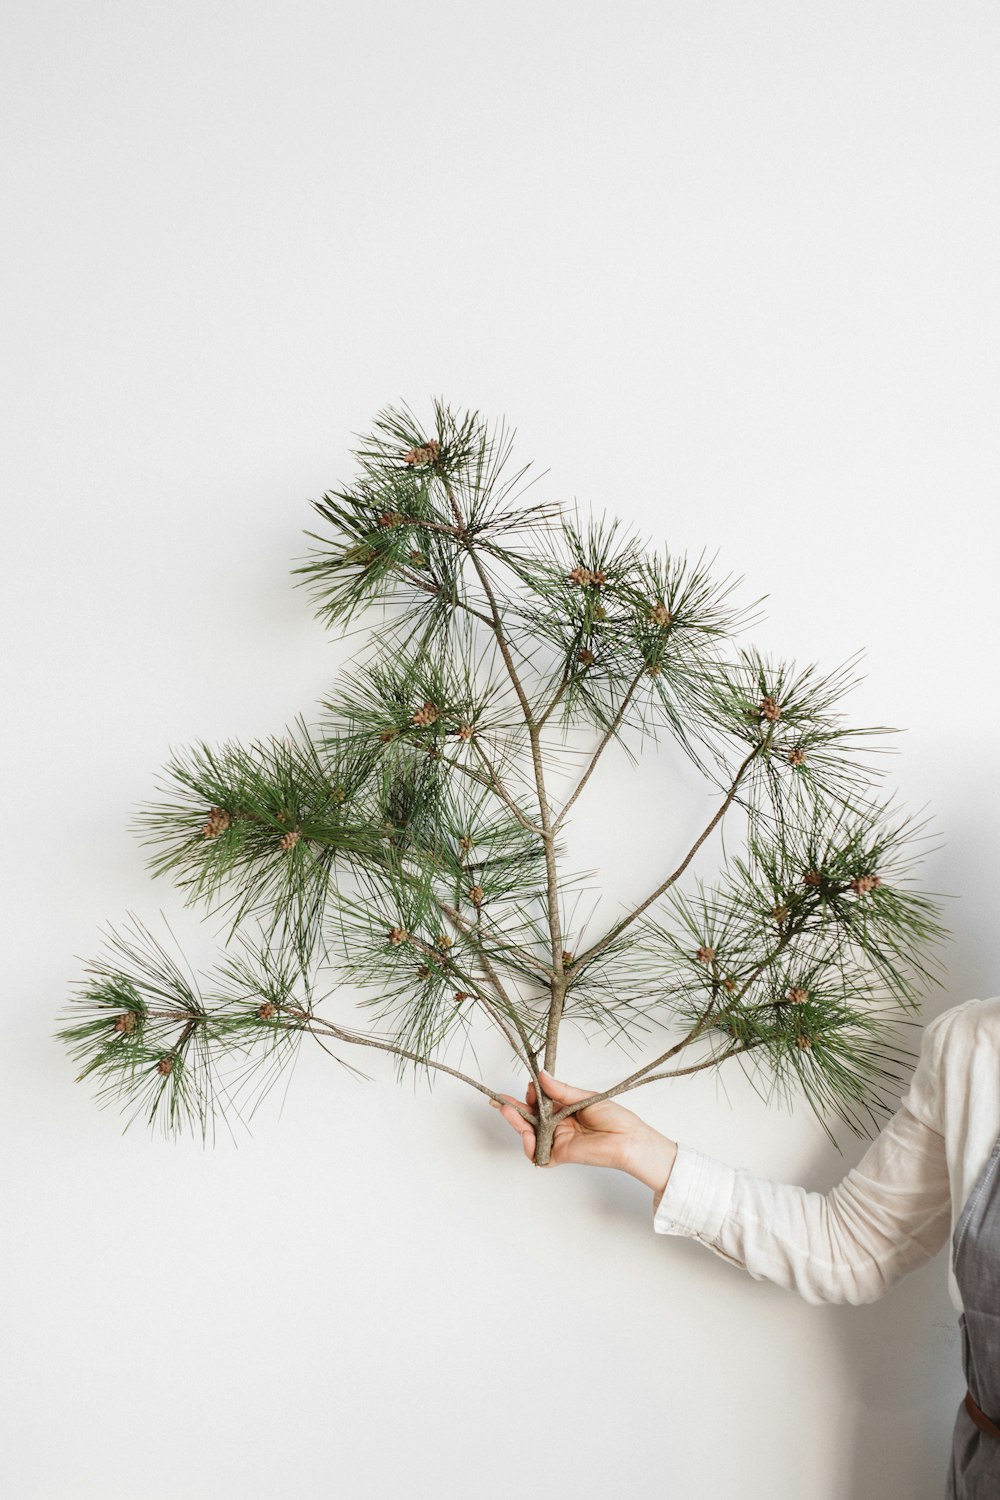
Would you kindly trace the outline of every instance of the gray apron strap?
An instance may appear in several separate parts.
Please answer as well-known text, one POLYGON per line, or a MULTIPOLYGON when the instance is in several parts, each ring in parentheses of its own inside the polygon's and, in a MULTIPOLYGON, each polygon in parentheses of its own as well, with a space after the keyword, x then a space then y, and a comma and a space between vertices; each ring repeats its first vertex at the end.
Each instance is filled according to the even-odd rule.
POLYGON ((946 1500, 996 1500, 1000 1495, 1000 1135, 959 1216, 952 1239, 953 1266, 964 1309, 959 1320, 962 1348, 962 1366, 968 1390, 956 1416, 946 1500))

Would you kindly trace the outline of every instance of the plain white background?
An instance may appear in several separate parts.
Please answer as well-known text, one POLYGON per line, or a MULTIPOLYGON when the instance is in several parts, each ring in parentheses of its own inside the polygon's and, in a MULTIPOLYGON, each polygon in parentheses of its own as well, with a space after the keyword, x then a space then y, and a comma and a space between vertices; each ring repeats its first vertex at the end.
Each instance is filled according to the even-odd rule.
MULTIPOLYGON (((238 1148, 154 1141, 96 1108, 52 1036, 62 1003, 105 922, 166 912, 194 953, 207 937, 166 883, 152 881, 126 822, 173 746, 278 732, 331 684, 338 653, 291 580, 313 496, 350 477, 348 448, 383 404, 438 395, 511 422, 547 496, 606 508, 678 551, 719 550, 718 569, 746 577, 743 598, 769 594, 761 646, 828 667, 867 647, 855 719, 905 727, 891 774, 907 806, 931 810, 942 845, 924 867, 925 886, 949 894, 948 982, 923 1012, 998 991, 996 617, 1000 13, 981 3, 368 3, 21 3, 6 8, 2 89, 4 236, 4 903, 2 1466, 7 1494, 29 1500, 245 1500, 351 1491, 412 1497, 588 1494, 937 1500, 963 1381, 943 1254, 872 1306, 815 1308, 724 1263, 693 1241, 654 1236, 647 1190, 615 1173, 532 1170, 496 1112, 460 1086, 397 1087, 389 1063, 358 1084, 315 1049, 238 1148)), ((836 1152, 806 1107, 766 1109, 739 1072, 642 1090, 631 1102, 667 1133, 763 1175, 828 1191, 865 1149, 842 1125, 836 1152)), ((595 780, 568 835, 575 864, 599 867, 606 915, 665 868, 703 808, 644 756, 641 776, 595 780)), ((558 1072, 590 1087, 618 1076, 617 1058, 566 1036, 558 1072)), ((492 1082, 511 1090, 523 1081, 487 1047, 492 1082)))

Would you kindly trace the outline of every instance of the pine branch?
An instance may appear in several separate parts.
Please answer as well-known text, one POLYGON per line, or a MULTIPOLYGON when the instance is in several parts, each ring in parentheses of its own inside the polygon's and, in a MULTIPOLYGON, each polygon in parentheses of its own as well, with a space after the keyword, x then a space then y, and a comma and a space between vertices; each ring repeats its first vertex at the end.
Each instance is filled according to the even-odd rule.
POLYGON ((736 603, 737 579, 716 576, 714 560, 653 548, 618 520, 524 497, 539 478, 511 465, 513 433, 435 399, 427 425, 406 405, 384 408, 355 451, 356 480, 311 502, 319 525, 298 575, 324 622, 363 636, 363 653, 342 670, 313 728, 301 719, 285 735, 173 753, 159 797, 134 819, 155 875, 172 879, 188 901, 227 918, 221 965, 198 981, 137 921, 90 967, 60 1035, 105 1103, 112 1100, 170 1132, 244 1118, 271 1090, 307 1035, 356 1076, 363 1076, 328 1044, 377 1048, 432 1078, 440 1071, 494 1098, 504 1098, 445 1055, 453 1040, 472 1045, 475 1025, 494 1029, 537 1084, 536 1163, 547 1162, 556 1124, 576 1108, 657 1081, 749 1058, 783 1098, 801 1093, 819 1118, 874 1119, 900 1060, 882 1017, 891 1005, 910 1012, 941 973, 937 954, 946 935, 937 898, 911 884, 926 828, 876 792, 888 729, 848 724, 839 705, 856 684, 856 655, 828 674, 733 643, 758 609, 736 603), (645 899, 588 942, 568 902, 587 873, 567 870, 560 836, 613 740, 634 765, 636 743, 665 733, 721 795, 709 822, 645 899), (540 1058, 554 1072, 562 1026, 587 1022, 604 1042, 643 1051, 616 1085, 558 1113, 538 1086, 540 1058), (695 863, 733 809, 746 821, 745 850, 725 856, 714 886, 697 877, 695 863), (563 773, 568 728, 594 735, 558 811, 549 790, 563 773), (364 1032, 328 1011, 349 992, 380 1029, 364 1032), (684 1067, 669 1067, 686 1048, 709 1049, 684 1067))

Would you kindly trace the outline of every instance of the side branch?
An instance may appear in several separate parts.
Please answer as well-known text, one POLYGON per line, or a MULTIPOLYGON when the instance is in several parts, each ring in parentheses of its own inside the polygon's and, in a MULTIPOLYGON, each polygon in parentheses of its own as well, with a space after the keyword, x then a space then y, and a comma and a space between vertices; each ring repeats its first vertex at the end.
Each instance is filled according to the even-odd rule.
POLYGON ((477 554, 465 526, 465 522, 450 484, 444 480, 445 490, 457 523, 456 534, 470 557, 489 604, 490 615, 486 622, 490 625, 495 636, 511 681, 520 703, 525 720, 529 727, 533 725, 533 711, 520 680, 503 628, 498 605, 488 576, 477 554))
POLYGON ((366 1046, 399 1056, 446 1073, 473 1087, 480 1092, 506 1105, 509 1101, 488 1086, 455 1068, 393 1044, 349 1032, 323 1017, 315 1015, 301 1008, 293 1012, 302 1024, 302 1028, 317 1036, 325 1036, 352 1045, 366 1046))
POLYGON ((638 906, 610 929, 605 936, 578 957, 574 966, 575 975, 581 973, 583 966, 591 961, 613 942, 615 938, 642 914, 650 905, 667 891, 682 875, 695 855, 726 813, 735 796, 741 781, 749 767, 760 751, 761 746, 755 746, 741 764, 725 799, 676 869, 638 906))
MULTIPOLYGON (((678 1076, 676 1072, 660 1073, 651 1072, 689 1045, 699 1036, 707 1024, 716 1005, 717 992, 713 992, 707 1007, 692 1030, 661 1055, 644 1064, 609 1092, 582 1102, 577 1108, 587 1103, 596 1102, 596 1098, 612 1097, 616 1093, 629 1090, 657 1078, 678 1076)), ((786 928, 772 951, 752 967, 740 988, 727 1003, 726 1009, 740 1001, 756 978, 778 957, 794 936, 804 928, 804 922, 786 928)), ((694 1071, 707 1064, 700 1064, 693 1068, 679 1070, 683 1073, 694 1071)))
POLYGON ((505 1017, 496 1015, 492 1008, 492 1003, 482 999, 484 1007, 501 1028, 513 1050, 527 1065, 537 1085, 538 1081, 537 1056, 507 991, 478 938, 477 930, 454 908, 439 899, 438 904, 458 929, 472 938, 480 964, 504 1005, 523 1046, 523 1052, 505 1025, 505 1017))
MULTIPOLYGON (((545 962, 509 938, 503 928, 493 924, 492 931, 496 944, 504 949, 504 957, 518 958, 525 967, 533 969, 539 976, 539 982, 552 980, 552 971, 545 962)), ((437 906, 468 934, 476 935, 479 930, 470 923, 457 910, 441 898, 436 898, 437 906)), ((481 941, 476 936, 476 950, 499 993, 506 994, 487 957, 481 941)), ((484 930, 487 925, 480 912, 480 917, 484 930)))
POLYGON ((712 1067, 718 1066, 733 1056, 748 1052, 763 1044, 758 1041, 730 1047, 720 1053, 688 1067, 670 1070, 627 1080, 603 1092, 594 1094, 574 1103, 565 1106, 551 1116, 553 1124, 589 1106, 660 1079, 688 1075, 712 1067))
POLYGON ((485 756, 473 740, 473 744, 490 771, 493 779, 479 773, 476 769, 440 752, 434 752, 434 759, 451 766, 498 797, 523 827, 537 836, 541 836, 541 831, 519 808, 505 788, 485 756))
POLYGON ((628 706, 645 670, 644 665, 636 675, 623 698, 617 713, 594 752, 589 764, 581 779, 572 794, 555 819, 552 831, 557 831, 571 808, 583 790, 594 771, 601 755, 620 725, 628 706))
POLYGON ((539 837, 543 837, 543 829, 541 829, 523 814, 504 786, 498 773, 484 750, 474 737, 472 741, 472 747, 479 756, 487 770, 489 778, 477 777, 485 785, 496 794, 521 825, 527 830, 539 837))
MULTIPOLYGON (((564 1107, 554 1118, 558 1119, 588 1105, 659 1079, 694 1072, 722 1061, 738 1052, 746 1051, 763 1044, 759 1041, 729 1048, 718 1057, 714 1057, 688 1068, 657 1073, 653 1071, 689 1045, 701 1034, 709 1020, 716 1003, 717 996, 714 992, 705 1010, 690 1032, 661 1055, 640 1067, 619 1084, 605 1092, 564 1107)), ((770 953, 752 967, 739 990, 727 1005, 739 1002, 752 983, 781 953, 797 933, 805 929, 804 920, 786 929, 770 953)))
MULTIPOLYGON (((401 564, 394 564, 394 571, 413 586, 432 596, 441 596, 443 592, 440 584, 436 579, 428 580, 413 572, 401 564)), ((448 595, 449 602, 455 607, 460 609, 492 627, 491 617, 463 600, 448 595)))
POLYGON ((595 1103, 631 1088, 640 1086, 642 1082, 648 1081, 645 1076, 650 1069, 660 1066, 692 1043, 701 1034, 708 1022, 715 1004, 714 993, 707 1006, 693 1028, 683 1037, 663 1054, 640 1067, 615 1086, 602 1094, 592 1096, 573 1107, 564 1107, 555 1118, 560 1118, 587 1104, 595 1103))

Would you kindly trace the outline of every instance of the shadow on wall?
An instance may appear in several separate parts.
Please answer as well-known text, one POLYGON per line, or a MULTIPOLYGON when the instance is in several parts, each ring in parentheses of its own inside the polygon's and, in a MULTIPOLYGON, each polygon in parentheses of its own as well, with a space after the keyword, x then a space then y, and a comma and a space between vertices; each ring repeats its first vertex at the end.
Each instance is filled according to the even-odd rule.
POLYGON ((851 1421, 845 1423, 842 1484, 835 1492, 862 1500, 883 1496, 907 1496, 914 1500, 941 1500, 945 1493, 954 1422, 964 1393, 958 1314, 948 1297, 946 1279, 948 1245, 933 1261, 895 1284, 884 1297, 869 1305, 816 1308, 817 1314, 828 1320, 831 1343, 841 1363, 841 1384, 853 1393, 851 1421))

